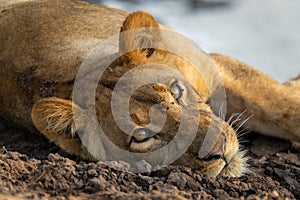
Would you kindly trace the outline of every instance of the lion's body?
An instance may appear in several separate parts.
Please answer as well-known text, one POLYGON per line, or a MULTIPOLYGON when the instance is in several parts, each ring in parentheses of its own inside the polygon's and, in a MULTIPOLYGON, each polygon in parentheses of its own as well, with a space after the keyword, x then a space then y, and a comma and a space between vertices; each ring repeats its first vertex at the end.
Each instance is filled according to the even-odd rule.
MULTIPOLYGON (((30 130, 35 131, 31 118, 31 110, 36 103, 48 97, 54 97, 67 100, 71 99, 72 90, 76 74, 81 64, 91 50, 103 40, 120 32, 121 27, 126 27, 123 23, 129 14, 120 10, 94 5, 78 1, 60 0, 44 0, 32 1, 8 5, 0 10, 0 105, 1 115, 30 130)), ((260 133, 292 140, 300 140, 300 113, 300 96, 294 91, 299 89, 296 81, 291 82, 292 87, 281 85, 265 75, 248 66, 228 57, 214 54, 210 55, 204 54, 214 61, 222 77, 227 94, 227 118, 234 113, 240 113, 246 110, 248 115, 254 115, 247 123, 249 129, 260 133)), ((57 136, 54 131, 49 131, 40 120, 48 113, 47 107, 41 107, 37 105, 32 114, 35 125, 37 129, 68 152, 87 158, 93 158, 80 145, 80 140, 77 138, 57 136)), ((207 89, 203 85, 203 80, 196 76, 193 70, 182 66, 186 65, 184 61, 173 61, 173 56, 161 54, 168 58, 161 59, 155 58, 159 53, 150 57, 146 64, 155 60, 158 64, 173 65, 191 82, 193 86, 202 97, 204 102, 209 99, 207 89)), ((103 101, 110 98, 111 92, 109 86, 100 86, 104 92, 98 93, 96 99, 103 101)), ((110 106, 103 108, 100 103, 97 108, 98 118, 113 118, 109 113, 110 106)), ((192 167, 197 160, 193 160, 188 156, 193 156, 194 150, 191 151, 176 163, 181 164, 189 161, 193 164, 185 164, 192 167)), ((234 133, 225 122, 213 117, 200 122, 201 125, 210 122, 217 122, 226 126, 225 130, 234 133)), ((114 124, 108 120, 104 123, 105 129, 116 135, 120 134, 114 124)), ((145 92, 143 96, 132 102, 140 108, 150 105, 144 105, 140 98, 146 98, 145 92)), ((231 137, 227 148, 236 148, 238 144, 236 138, 231 137)), ((171 102, 166 107, 170 108, 170 114, 175 120, 177 114, 176 107, 172 107, 171 102)), ((147 123, 147 117, 140 117, 141 113, 134 118, 142 125, 147 123)), ((129 54, 127 66, 131 66, 136 60, 131 58, 135 54, 129 54)), ((135 19, 148 21, 147 17, 139 19, 139 15, 134 15, 131 23, 135 24, 135 19)), ((118 140, 113 141, 119 146, 125 146, 124 140, 118 140)), ((61 100, 58 104, 68 107, 71 103, 61 100)), ((165 91, 164 87, 157 86, 153 89, 158 92, 165 91)), ((52 99, 44 105, 50 106, 57 101, 52 99)), ((203 110, 209 112, 210 108, 203 103, 203 110)), ((60 116, 73 118, 71 114, 67 113, 60 116)), ((117 71, 119 66, 112 66, 111 71, 117 71)), ((204 135, 200 135, 198 143, 203 140, 204 135)), ((219 175, 219 171, 210 175, 219 175)), ((135 56, 142 57, 142 53, 135 56)), ((110 138, 117 138, 113 134, 110 138)), ((126 25, 130 28, 130 22, 126 25)), ((233 175, 239 175, 240 171, 233 175)))
POLYGON ((1 111, 6 114, 8 118, 17 120, 15 121, 25 127, 32 125, 30 114, 33 106, 36 101, 42 98, 52 96, 66 99, 70 99, 73 83, 78 69, 83 60, 92 48, 93 48, 102 40, 114 34, 118 33, 122 23, 128 14, 121 11, 104 7, 93 6, 83 2, 67 2, 54 0, 56 1, 37 1, 21 3, 14 6, 10 6, 0 12, 0 25, 1 29, 0 36, 0 56, 1 76, 0 81, 1 101, 1 111), (57 13, 60 13, 59 18, 57 13))
POLYGON ((296 94, 296 96, 298 92, 299 94, 300 88, 300 75, 297 76, 297 77, 283 84, 286 86, 292 89, 296 94))
POLYGON ((260 133, 272 136, 279 137, 291 140, 299 140, 299 136, 300 124, 297 123, 300 119, 298 112, 300 104, 300 97, 296 87, 299 87, 294 80, 294 87, 287 87, 279 83, 262 73, 246 65, 226 56, 213 55, 225 85, 228 98, 228 114, 236 113, 240 113, 247 110, 247 113, 253 114, 253 117, 248 121, 247 125, 250 130, 260 133))

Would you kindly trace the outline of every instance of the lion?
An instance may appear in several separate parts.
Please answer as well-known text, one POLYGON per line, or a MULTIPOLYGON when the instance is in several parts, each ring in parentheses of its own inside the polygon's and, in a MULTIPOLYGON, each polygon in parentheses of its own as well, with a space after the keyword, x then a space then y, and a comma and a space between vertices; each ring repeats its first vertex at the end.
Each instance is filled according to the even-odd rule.
MULTIPOLYGON (((292 141, 300 141, 300 117, 299 78, 283 85, 251 67, 225 55, 201 53, 203 60, 216 66, 221 77, 226 93, 227 111, 224 119, 223 114, 212 109, 211 100, 219 86, 219 82, 212 86, 212 92, 203 77, 187 60, 162 48, 149 48, 149 44, 165 45, 160 32, 169 28, 157 23, 150 14, 140 11, 132 13, 116 9, 74 0, 30 0, 1 6, 0 15, 0 84, 0 107, 2 116, 34 133, 39 132, 66 152, 90 160, 106 160, 108 154, 115 156, 116 152, 107 152, 108 145, 114 145, 126 151, 143 155, 144 153, 155 152, 167 145, 175 138, 183 118, 188 118, 184 128, 197 127, 195 135, 190 135, 187 130, 171 150, 176 154, 183 147, 181 142, 192 137, 191 143, 186 150, 171 163, 190 167, 210 176, 218 176, 239 177, 247 172, 247 158, 239 142, 239 130, 243 125, 251 131, 292 141), (124 132, 115 121, 111 103, 115 86, 126 73, 145 65, 155 70, 160 68, 151 64, 170 66, 180 72, 184 79, 176 73, 171 73, 173 78, 163 83, 151 83, 143 85, 134 92, 129 101, 129 115, 134 123, 124 125, 131 130, 129 134, 124 132), (120 36, 118 57, 106 67, 101 78, 98 82, 94 99, 95 105, 84 98, 90 93, 80 92, 83 102, 76 102, 72 96, 77 74, 82 64, 88 55, 97 45, 111 36, 142 28, 143 32, 120 36), (214 140, 205 143, 210 150, 203 156, 198 155, 200 148, 208 134, 218 133, 214 140), (95 124, 99 124, 112 144, 97 140, 99 134, 95 124), (162 130, 156 130, 155 125, 160 122, 160 113, 167 114, 162 130), (155 126, 147 126, 151 122, 155 126), (96 119, 92 116, 96 112, 96 119), (190 112, 184 113, 187 108, 190 112)), ((155 79, 160 74, 159 73, 149 73, 141 77, 129 76, 128 81, 137 81, 141 79, 155 79)), ((132 86, 125 80, 123 86, 128 88, 132 86)), ((208 76, 213 81, 215 76, 208 76)))

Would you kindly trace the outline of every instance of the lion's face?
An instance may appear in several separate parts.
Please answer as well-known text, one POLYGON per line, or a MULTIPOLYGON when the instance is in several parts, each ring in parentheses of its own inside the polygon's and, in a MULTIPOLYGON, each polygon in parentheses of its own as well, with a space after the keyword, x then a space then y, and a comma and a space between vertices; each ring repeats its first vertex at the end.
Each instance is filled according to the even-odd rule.
MULTIPOLYGON (((76 105, 72 104, 63 110, 52 112, 51 107, 59 110, 60 105, 55 105, 56 99, 41 101, 33 108, 33 120, 38 129, 43 133, 49 131, 54 126, 56 133, 60 123, 64 124, 68 123, 69 129, 66 125, 62 126, 64 131, 71 131, 72 135, 79 134, 81 141, 93 158, 100 159, 106 159, 108 154, 114 154, 114 151, 108 152, 107 145, 115 145, 119 148, 129 152, 140 154, 157 152, 165 148, 162 154, 152 157, 152 159, 166 159, 166 164, 170 161, 175 164, 187 166, 198 170, 210 176, 240 176, 245 170, 245 159, 243 154, 239 149, 239 143, 235 132, 228 124, 213 113, 210 107, 206 102, 209 96, 205 83, 189 63, 175 55, 158 49, 142 49, 137 46, 138 50, 130 51, 124 54, 106 70, 99 82, 96 93, 95 104, 90 107, 89 103, 76 105), (73 120, 61 120, 62 116, 70 116, 62 113, 71 113, 75 110, 79 112, 75 125, 73 120), (95 124, 99 123, 109 141, 114 144, 107 143, 98 138, 99 130, 95 124), (168 78, 159 78, 165 73, 164 68, 165 64, 175 70, 168 69, 168 78), (146 84, 140 84, 142 79, 156 80, 146 84), (126 73, 135 69, 137 72, 124 77, 126 73), (145 76, 139 76, 139 71, 143 71, 145 76), (201 148, 206 149, 207 153, 201 153, 201 148), (174 155, 173 159, 168 160, 168 155, 174 155), (92 117, 94 111, 96 111, 96 119, 92 117), (38 114, 42 112, 51 114, 38 114), (145 74, 145 70, 150 72, 145 74), (115 93, 117 87, 119 91, 115 93)), ((144 13, 134 13, 128 17, 123 26, 122 31, 134 28, 137 23, 137 28, 141 26, 158 27, 153 18, 144 13), (138 23, 141 19, 144 23, 138 23)), ((128 45, 148 41, 149 38, 138 37, 139 41, 131 42, 132 38, 126 38, 120 49, 126 49, 128 45)))
MULTIPOLYGON (((142 68, 128 65, 123 63, 119 66, 113 66, 108 69, 109 74, 105 75, 101 82, 106 83, 106 87, 99 87, 97 91, 97 96, 104 101, 96 102, 98 120, 112 142, 123 149, 131 152, 142 153, 156 152, 169 145, 180 132, 182 133, 182 138, 177 138, 176 147, 171 154, 175 154, 186 147, 184 153, 175 160, 174 164, 186 166, 197 169, 210 176, 239 176, 244 173, 245 167, 245 159, 242 151, 240 151, 236 133, 227 123, 215 115, 200 93, 195 88, 186 77, 181 76, 178 72, 168 69, 168 78, 160 82, 146 84, 134 90, 131 88, 137 86, 140 79, 155 80, 159 80, 159 75, 164 73, 163 68, 159 62, 166 64, 170 59, 175 60, 177 56, 171 55, 165 56, 165 60, 155 61, 156 65, 152 65, 154 57, 148 60, 149 64, 145 63, 142 68), (135 91, 127 97, 129 97, 129 104, 124 107, 120 106, 120 109, 128 109, 131 123, 125 123, 129 131, 126 133, 120 130, 112 113, 111 109, 112 95, 117 83, 121 85, 121 91, 125 94, 129 91, 135 91), (202 157, 199 155, 200 149, 203 145, 209 147, 209 152, 202 157), (147 72, 148 69, 152 72, 143 77, 136 77, 139 71, 147 72), (131 76, 123 77, 125 73, 134 69, 137 71, 131 76), (208 134, 216 134, 209 140, 204 141, 208 134), (193 138, 190 142, 187 138, 193 138), (120 83, 121 76, 123 78, 120 83)), ((124 122, 129 120, 119 112, 118 115, 119 121, 124 122)), ((185 65, 185 72, 189 68, 188 64, 183 61, 177 61, 181 66, 185 65)), ((180 69, 173 65, 175 69, 180 71, 180 69)), ((124 94, 119 96, 124 98, 124 94)))
MULTIPOLYGON (((200 109, 200 117, 197 121, 198 123, 198 127, 195 138, 187 150, 174 164, 188 166, 194 169, 198 169, 204 173, 213 176, 219 175, 232 176, 240 176, 242 173, 244 165, 243 160, 243 154, 239 150, 239 144, 235 133, 230 126, 212 113, 209 106, 204 103, 199 96, 196 91, 190 90, 184 90, 182 94, 182 98, 198 98, 198 106, 200 109), (215 139, 214 141, 205 141, 212 144, 203 144, 205 137, 209 134, 208 129, 212 130, 215 133, 221 133, 215 139), (206 156, 201 158, 199 156, 199 152, 202 145, 207 145, 212 148, 206 156)), ((187 118, 182 112, 183 107, 190 106, 190 104, 183 102, 185 101, 179 103, 172 93, 172 86, 161 85, 157 85, 152 89, 154 90, 151 95, 162 97, 162 102, 154 102, 160 104, 164 108, 168 109, 168 119, 165 126, 162 131, 155 135, 151 135, 152 131, 147 129, 138 130, 134 132, 131 140, 129 140, 129 150, 136 152, 144 152, 153 151, 163 147, 171 141, 178 132, 178 129, 181 123, 181 118, 187 118), (168 97, 165 100, 164 97, 168 97)), ((142 106, 133 106, 132 110, 139 109, 138 115, 143 117, 138 121, 148 121, 148 117, 147 114, 141 115, 139 114, 146 111, 141 109, 142 106)), ((193 137, 187 134, 186 137, 193 137)), ((142 123, 140 127, 144 127, 142 123)))

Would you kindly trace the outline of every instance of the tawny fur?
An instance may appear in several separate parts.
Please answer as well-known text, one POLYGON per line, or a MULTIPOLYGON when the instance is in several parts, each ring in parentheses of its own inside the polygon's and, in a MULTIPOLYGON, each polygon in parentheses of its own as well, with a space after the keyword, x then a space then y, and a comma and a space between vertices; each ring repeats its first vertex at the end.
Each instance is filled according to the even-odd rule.
POLYGON ((283 84, 293 89, 293 91, 299 93, 300 91, 300 74, 295 78, 294 78, 289 81, 283 84))
MULTIPOLYGON (((86 125, 90 120, 89 113, 83 105, 76 105, 70 101, 74 80, 80 65, 92 49, 105 39, 117 33, 143 27, 155 27, 166 28, 157 23, 151 15, 143 12, 137 12, 128 16, 127 12, 102 6, 91 5, 85 2, 66 0, 38 0, 24 1, 16 4, 4 2, 0 7, 0 95, 0 109, 3 116, 34 132, 38 130, 50 140, 58 145, 68 153, 78 155, 84 158, 94 159, 90 152, 96 149, 96 143, 90 143, 89 152, 83 146, 74 126, 73 113, 74 109, 80 113, 81 121, 80 127, 86 134, 94 134, 94 127, 86 125)), ((240 150, 236 134, 232 127, 220 118, 214 115, 210 107, 205 103, 210 97, 205 82, 190 64, 182 58, 159 49, 143 49, 136 45, 142 41, 163 43, 158 32, 148 29, 152 38, 145 38, 142 34, 136 42, 132 37, 120 38, 120 58, 110 66, 99 83, 96 95, 96 110, 99 122, 110 139, 121 148, 137 152, 154 151, 162 146, 173 137, 180 122, 181 107, 175 101, 167 85, 153 85, 140 88, 130 102, 132 118, 141 127, 149 122, 148 110, 154 104, 159 104, 168 110, 168 119, 159 140, 147 146, 140 146, 139 149, 128 147, 127 136, 119 130, 113 119, 110 108, 110 100, 113 86, 124 73, 139 65, 150 63, 162 64, 173 67, 182 73, 185 78, 189 81, 196 91, 186 91, 186 98, 196 98, 200 107, 199 129, 196 137, 190 148, 175 163, 198 169, 209 175, 240 176, 245 170, 245 158, 240 150), (202 161, 197 158, 199 149, 209 127, 216 131, 221 130, 222 136, 226 138, 225 150, 221 153, 226 159, 231 160, 231 164, 224 168, 225 164, 223 158, 215 161, 202 161), (132 48, 136 50, 123 54, 132 48)), ((247 115, 254 115, 245 125, 251 130, 268 135, 296 141, 300 141, 299 109, 300 111, 299 83, 298 79, 293 80, 285 85, 278 83, 267 76, 240 62, 226 56, 214 54, 202 54, 208 59, 213 59, 222 77, 227 94, 227 119, 234 113, 239 113, 247 110, 247 115)), ((213 147, 209 155, 216 154, 225 141, 220 138, 213 147)), ((148 73, 149 77, 157 75, 148 73)))

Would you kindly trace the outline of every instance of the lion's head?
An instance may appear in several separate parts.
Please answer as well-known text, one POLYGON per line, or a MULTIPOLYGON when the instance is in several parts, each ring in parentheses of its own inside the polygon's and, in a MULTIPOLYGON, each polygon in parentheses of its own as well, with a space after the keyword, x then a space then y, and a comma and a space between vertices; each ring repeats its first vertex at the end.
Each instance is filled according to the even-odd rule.
MULTIPOLYGON (((37 129, 68 152, 90 159, 105 159, 116 152, 107 152, 109 148, 104 140, 99 140, 99 130, 96 124, 99 124, 106 136, 113 144, 126 151, 142 155, 146 153, 157 152, 172 143, 172 147, 165 149, 162 154, 152 157, 153 161, 165 159, 164 163, 171 161, 175 164, 182 165, 197 169, 210 176, 239 176, 245 172, 245 158, 240 148, 236 133, 229 124, 214 114, 209 104, 209 99, 211 95, 201 74, 186 60, 175 54, 166 51, 161 48, 145 48, 152 44, 164 45, 164 41, 160 38, 159 26, 152 16, 143 12, 137 12, 128 16, 123 25, 121 32, 130 31, 139 28, 146 28, 142 32, 124 35, 120 35, 120 56, 109 65, 103 74, 98 84, 95 97, 91 98, 95 105, 87 97, 85 91, 80 91, 80 102, 60 99, 54 97, 43 99, 36 103, 32 111, 32 118, 37 129), (131 89, 135 89, 128 101, 127 111, 122 109, 126 95, 131 89), (134 88, 143 79, 157 80, 134 88), (199 151, 204 144, 209 150, 206 154, 201 156, 199 151), (209 140, 205 140, 208 134, 217 134, 209 140), (160 79, 160 76, 167 72, 169 78, 160 79), (119 89, 117 94, 112 93, 118 84, 119 89), (135 69, 135 73, 127 73, 135 69), (112 105, 112 100, 118 103, 112 105), (174 157, 168 158, 171 153, 174 157), (166 72, 165 66, 169 66, 166 72), (96 119, 92 116, 96 113, 96 119), (138 73, 148 71, 149 73, 138 73)), ((209 55, 203 54, 208 59, 209 55)), ((118 160, 120 155, 115 155, 118 160)))

